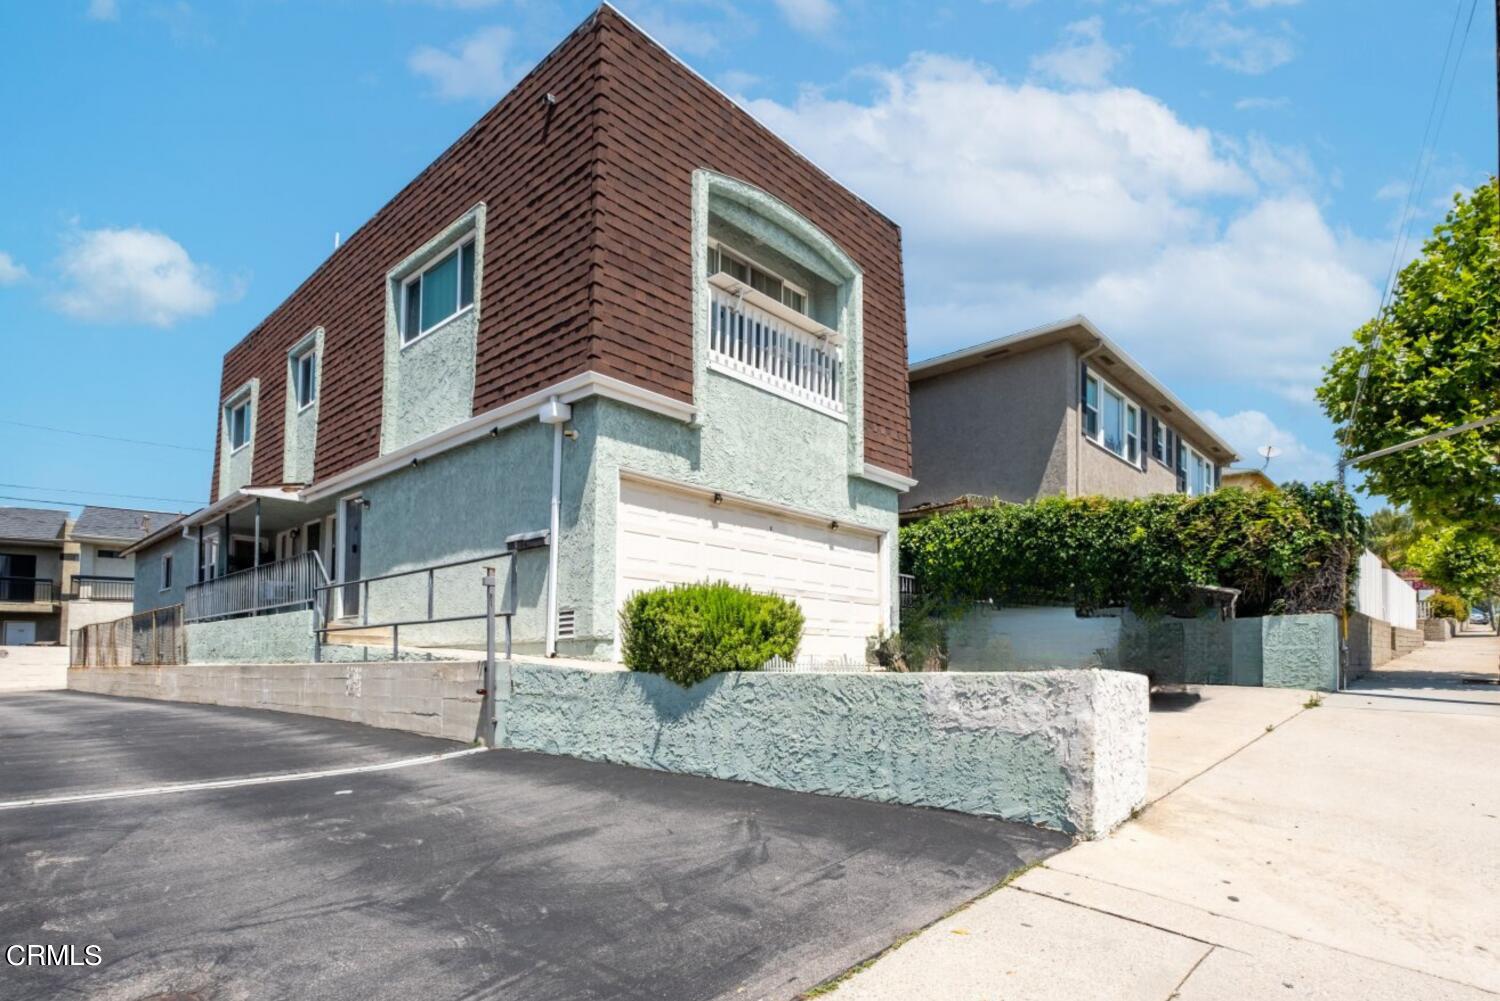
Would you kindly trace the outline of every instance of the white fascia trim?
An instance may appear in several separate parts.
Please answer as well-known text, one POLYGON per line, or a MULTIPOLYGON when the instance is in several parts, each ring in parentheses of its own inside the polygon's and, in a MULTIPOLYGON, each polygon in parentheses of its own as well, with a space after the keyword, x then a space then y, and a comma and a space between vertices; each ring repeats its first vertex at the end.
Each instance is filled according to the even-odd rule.
POLYGON ((861 476, 865 479, 897 490, 903 493, 917 485, 918 480, 868 463, 864 463, 861 476))
POLYGON ((694 406, 604 374, 590 371, 581 373, 440 431, 308 487, 300 496, 301 501, 314 501, 355 487, 418 460, 423 460, 485 436, 493 429, 502 429, 535 419, 539 408, 555 397, 567 404, 593 395, 620 401, 687 423, 693 421, 694 406))

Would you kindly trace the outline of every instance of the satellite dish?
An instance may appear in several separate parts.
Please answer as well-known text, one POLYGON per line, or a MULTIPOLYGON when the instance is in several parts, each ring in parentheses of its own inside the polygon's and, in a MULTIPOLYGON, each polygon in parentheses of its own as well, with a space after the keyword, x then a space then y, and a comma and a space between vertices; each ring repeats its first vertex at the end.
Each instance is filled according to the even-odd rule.
POLYGON ((1269 444, 1258 447, 1257 452, 1266 460, 1262 467, 1264 470, 1269 464, 1270 460, 1282 454, 1282 450, 1279 447, 1269 444))

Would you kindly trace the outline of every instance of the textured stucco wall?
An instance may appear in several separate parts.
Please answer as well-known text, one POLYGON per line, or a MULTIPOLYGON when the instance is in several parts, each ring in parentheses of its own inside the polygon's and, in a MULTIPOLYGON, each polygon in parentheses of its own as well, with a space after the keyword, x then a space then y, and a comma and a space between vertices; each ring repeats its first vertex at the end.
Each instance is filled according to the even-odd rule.
POLYGON ((184 590, 195 579, 196 547, 196 536, 184 539, 177 532, 136 553, 134 596, 133 611, 138 613, 183 603, 184 590), (172 587, 161 589, 161 562, 164 554, 171 552, 174 558, 172 587))
POLYGON ((220 466, 216 497, 223 497, 250 483, 252 478, 252 465, 262 416, 259 392, 260 382, 258 378, 252 378, 249 382, 237 388, 222 400, 219 408, 220 466), (248 442, 236 451, 231 450, 230 444, 227 407, 230 401, 237 401, 247 393, 250 401, 250 429, 248 442))
POLYGON ((386 454, 473 416, 476 342, 480 311, 484 253, 485 208, 482 204, 453 223, 391 271, 387 279, 384 352, 381 454, 386 454), (475 301, 471 307, 403 347, 398 318, 401 282, 426 265, 451 251, 471 230, 475 235, 475 301))
POLYGON ((1070 344, 1057 344, 916 382, 910 387, 915 487, 901 498, 904 507, 951 500, 966 493, 1019 502, 1068 492, 1069 380, 1073 378, 1075 352, 1070 344))
POLYGON ((799 791, 937 807, 1030 822, 1092 837, 1105 833, 1145 799, 1147 695, 1144 678, 1119 672, 1057 671, 1020 674, 724 674, 686 690, 658 676, 513 663, 504 666, 499 683, 500 743, 506 746, 754 783, 799 791))
POLYGON ((1301 615, 1271 616, 1260 619, 1263 630, 1264 670, 1263 685, 1268 687, 1333 690, 1338 686, 1338 621, 1332 614, 1305 614, 1301 615))
MULTIPOLYGON (((428 459, 417 467, 406 467, 366 485, 362 491, 370 506, 363 512, 362 575, 372 576, 504 551, 507 536, 547 529, 549 520, 552 429, 533 420, 428 459)), ((512 628, 516 652, 538 652, 543 644, 547 550, 533 549, 517 555, 516 617, 512 628)), ((426 617, 427 595, 425 574, 371 584, 369 621, 426 617)), ((438 616, 474 614, 483 611, 482 564, 471 564, 435 573, 435 609, 438 616)), ((403 643, 472 646, 484 641, 482 621, 404 628, 403 643)), ((561 578, 560 599, 572 602, 589 593, 587 571, 568 567, 561 578)), ((577 484, 565 484, 563 511, 577 510, 577 484)), ((507 607, 509 593, 496 598, 500 607, 507 607)), ((494 563, 504 574, 504 560, 494 563)))
POLYGON ((284 411, 285 426, 283 468, 283 481, 289 483, 312 483, 314 478, 314 464, 319 407, 322 397, 322 384, 324 355, 324 328, 320 326, 287 352, 287 372, 284 411), (311 349, 315 354, 315 398, 307 408, 298 408, 294 361, 311 349))
POLYGON ((482 698, 474 693, 482 684, 482 667, 476 662, 437 662, 429 664, 391 663, 349 664, 232 664, 66 670, 67 688, 116 696, 263 709, 329 718, 468 742, 478 738, 482 698))
POLYGON ((950 671, 1020 671, 1071 668, 1119 668, 1122 621, 1118 615, 1079 617, 1071 607, 1027 607, 1003 608, 975 605, 949 627, 950 671))
MULTIPOLYGON (((615 569, 620 471, 635 472, 800 509, 850 525, 861 525, 894 535, 897 525, 897 491, 849 474, 845 454, 848 430, 845 423, 728 377, 709 372, 706 385, 707 419, 697 428, 612 401, 589 400, 574 407, 574 427, 580 431, 580 441, 564 443, 565 496, 578 484, 583 505, 575 517, 565 503, 562 585, 575 567, 595 568, 591 601, 577 607, 578 634, 571 651, 584 655, 608 655, 616 633, 615 569)), ((888 563, 887 594, 896 595, 896 560, 888 563)))
POLYGON ((185 626, 189 662, 193 664, 259 663, 264 664, 291 663, 312 660, 312 611, 294 610, 267 615, 190 623, 185 626))

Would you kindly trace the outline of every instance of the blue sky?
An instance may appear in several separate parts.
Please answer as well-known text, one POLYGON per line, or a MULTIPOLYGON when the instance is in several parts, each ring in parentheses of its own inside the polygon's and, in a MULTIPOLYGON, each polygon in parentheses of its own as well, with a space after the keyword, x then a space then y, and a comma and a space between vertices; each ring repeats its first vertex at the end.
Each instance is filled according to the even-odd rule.
MULTIPOLYGON (((1334 446, 1311 393, 1326 354, 1374 310, 1455 10, 1451 0, 1016 0, 888 5, 855 0, 627 0, 618 5, 685 60, 904 227, 911 354, 916 359, 1083 311, 1247 453, 1269 441, 1284 448, 1271 470, 1282 477, 1330 477, 1334 446)), ((220 358, 330 252, 334 233, 354 231, 592 9, 592 4, 514 0, 76 1, 0 8, 0 89, 14 97, 0 106, 0 495, 187 509, 208 496, 220 358), (171 444, 164 448, 34 430, 16 422, 171 444)), ((1428 231, 1454 190, 1476 185, 1496 168, 1492 6, 1481 2, 1419 203, 1416 232, 1428 231)))

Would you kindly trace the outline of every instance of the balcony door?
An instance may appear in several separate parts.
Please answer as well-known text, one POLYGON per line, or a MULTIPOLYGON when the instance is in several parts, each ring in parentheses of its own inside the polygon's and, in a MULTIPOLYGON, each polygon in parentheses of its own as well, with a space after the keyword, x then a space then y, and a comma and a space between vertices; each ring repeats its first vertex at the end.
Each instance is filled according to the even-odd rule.
POLYGON ((0 600, 14 602, 30 603, 36 601, 36 556, 29 554, 0 554, 0 600))
MULTIPOLYGON (((358 580, 361 575, 362 523, 363 498, 354 497, 343 501, 343 516, 340 520, 341 538, 339 563, 341 568, 339 579, 347 581, 358 580)), ((342 588, 340 608, 342 617, 351 617, 360 614, 360 586, 350 585, 342 588)))

